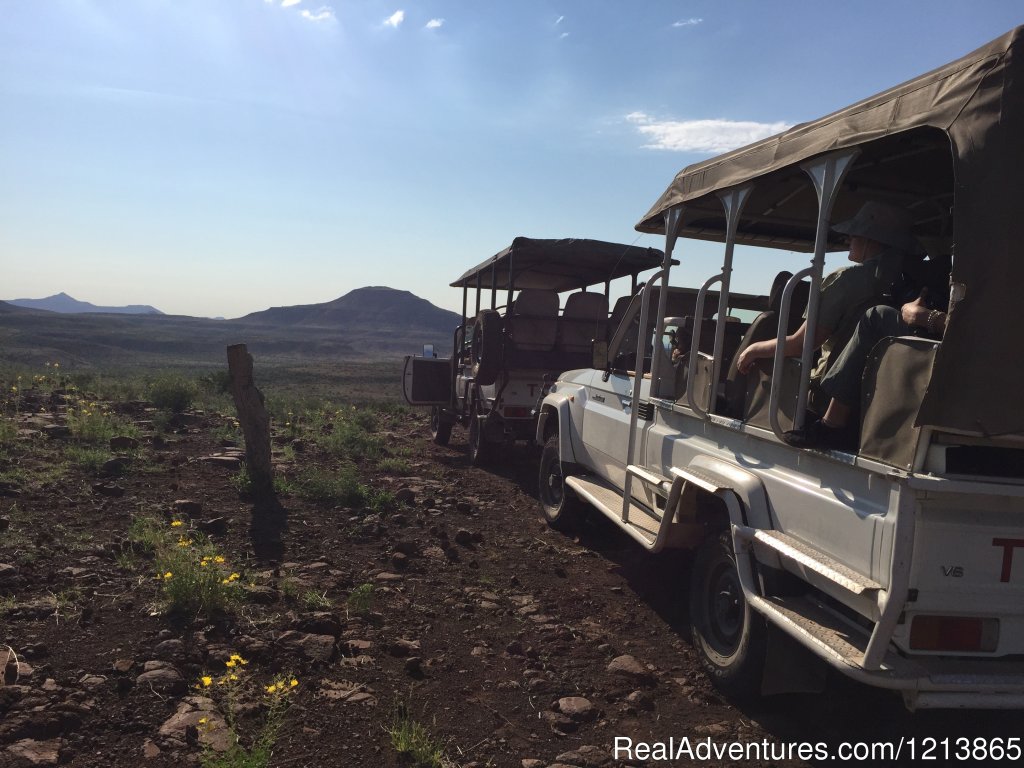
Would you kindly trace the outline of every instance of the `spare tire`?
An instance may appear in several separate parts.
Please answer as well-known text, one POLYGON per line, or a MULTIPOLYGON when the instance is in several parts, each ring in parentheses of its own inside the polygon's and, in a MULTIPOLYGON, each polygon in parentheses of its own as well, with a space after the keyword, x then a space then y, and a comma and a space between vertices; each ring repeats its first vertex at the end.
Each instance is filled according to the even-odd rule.
POLYGON ((479 313, 474 324, 471 343, 472 374, 477 384, 482 385, 494 384, 500 371, 502 347, 502 317, 496 310, 484 310, 479 313))

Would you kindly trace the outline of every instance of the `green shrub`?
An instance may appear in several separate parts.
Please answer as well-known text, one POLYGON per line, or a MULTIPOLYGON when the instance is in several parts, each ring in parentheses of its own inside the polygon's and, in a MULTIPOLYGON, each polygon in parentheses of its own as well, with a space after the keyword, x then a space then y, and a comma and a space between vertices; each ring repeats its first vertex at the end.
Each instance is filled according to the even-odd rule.
POLYGON ((443 747, 424 726, 413 719, 405 706, 400 706, 391 724, 386 729, 393 747, 402 759, 422 768, 442 768, 445 764, 443 747))
POLYGON ((301 498, 318 503, 325 504, 355 507, 364 505, 371 494, 365 486, 359 482, 358 476, 353 466, 343 466, 334 473, 315 468, 310 468, 303 471, 295 482, 295 490, 301 498))
POLYGON ((195 382, 178 375, 167 375, 153 380, 149 385, 149 396, 154 405, 158 408, 180 414, 191 406, 198 392, 198 388, 195 382))
POLYGON ((352 591, 347 600, 348 608, 354 613, 361 615, 365 615, 369 613, 373 607, 374 595, 374 585, 370 583, 364 583, 352 591))

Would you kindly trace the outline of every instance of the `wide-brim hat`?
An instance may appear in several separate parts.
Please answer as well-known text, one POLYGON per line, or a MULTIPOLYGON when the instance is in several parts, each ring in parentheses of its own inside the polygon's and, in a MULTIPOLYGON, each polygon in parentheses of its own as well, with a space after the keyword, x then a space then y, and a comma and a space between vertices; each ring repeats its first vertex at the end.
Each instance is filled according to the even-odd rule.
POLYGON ((850 236, 861 236, 909 253, 917 253, 922 250, 920 244, 912 233, 913 219, 907 210, 894 205, 873 201, 869 201, 863 205, 855 216, 832 226, 833 231, 850 236))

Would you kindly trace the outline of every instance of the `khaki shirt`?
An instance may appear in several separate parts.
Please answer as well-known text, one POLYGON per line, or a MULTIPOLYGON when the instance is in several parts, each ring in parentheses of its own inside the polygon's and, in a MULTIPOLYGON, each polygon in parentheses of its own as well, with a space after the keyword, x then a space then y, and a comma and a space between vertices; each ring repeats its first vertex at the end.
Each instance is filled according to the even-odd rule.
POLYGON ((884 289, 899 271, 901 260, 899 252, 887 250, 873 259, 836 270, 823 279, 820 292, 817 327, 828 331, 828 337, 822 345, 819 359, 811 374, 811 381, 816 382, 824 376, 835 342, 835 334, 848 323, 856 322, 866 309, 865 305, 874 299, 880 300, 884 289))

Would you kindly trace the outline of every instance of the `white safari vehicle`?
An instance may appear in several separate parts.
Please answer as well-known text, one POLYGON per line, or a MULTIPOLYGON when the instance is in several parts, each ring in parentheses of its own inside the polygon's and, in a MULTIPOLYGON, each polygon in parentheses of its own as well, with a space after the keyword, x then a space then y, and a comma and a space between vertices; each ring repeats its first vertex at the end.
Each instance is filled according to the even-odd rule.
POLYGON ((592 341, 606 339, 608 326, 615 327, 629 301, 618 303, 609 315, 610 281, 629 276, 635 293, 639 274, 661 267, 664 257, 660 250, 587 239, 534 239, 517 236, 511 245, 463 274, 450 285, 462 289, 462 323, 455 329, 452 357, 406 357, 403 375, 403 393, 409 404, 432 406, 432 433, 435 443, 447 444, 454 423, 467 427, 470 461, 476 465, 486 463, 495 445, 513 440, 534 440, 536 407, 544 385, 565 370, 590 365, 592 341), (470 290, 475 290, 475 315, 468 316, 470 290), (486 291, 490 292, 489 308, 480 308, 486 291), (568 293, 563 308, 560 293, 568 293))
POLYGON ((1023 26, 953 63, 815 121, 682 170, 636 229, 666 235, 665 264, 636 296, 607 346, 595 344, 592 368, 563 373, 541 402, 536 438, 543 444, 539 490, 544 514, 554 527, 566 525, 589 504, 607 516, 647 550, 694 549, 689 605, 694 644, 712 678, 727 692, 767 692, 800 646, 856 681, 900 692, 908 708, 1022 708, 1024 699, 1024 365, 1021 340, 1024 245, 1017 226, 1024 211, 1024 39, 1023 26), (933 261, 951 261, 949 320, 942 342, 915 336, 884 339, 874 348, 863 375, 859 444, 848 452, 790 447, 782 435, 803 423, 825 253, 844 249, 829 228, 872 200, 898 204, 912 213, 915 235, 933 261), (748 325, 740 319, 730 281, 735 244, 809 253, 808 268, 778 277, 766 310, 748 325), (669 269, 679 237, 723 242, 724 267, 697 291, 669 287, 669 269), (744 377, 736 369, 737 354, 754 340, 783 337, 801 322, 805 301, 808 330, 802 356, 783 359, 783 350, 744 377))

